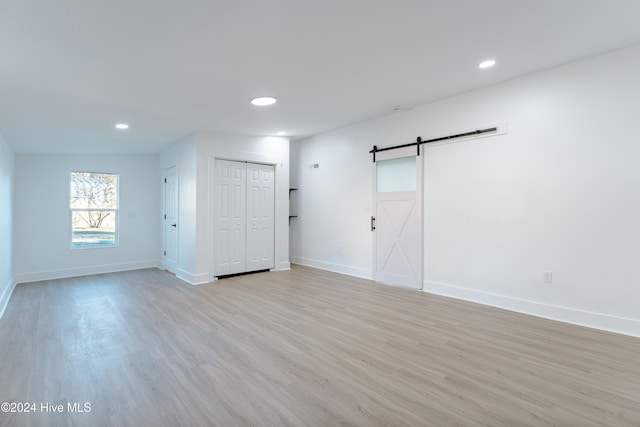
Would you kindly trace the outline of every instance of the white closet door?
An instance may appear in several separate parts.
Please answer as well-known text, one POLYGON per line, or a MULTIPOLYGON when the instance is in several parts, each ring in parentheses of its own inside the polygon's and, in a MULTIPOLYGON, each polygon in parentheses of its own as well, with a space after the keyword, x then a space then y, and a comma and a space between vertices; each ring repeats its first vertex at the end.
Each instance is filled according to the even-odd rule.
POLYGON ((215 160, 215 205, 214 209, 215 221, 215 257, 216 263, 215 272, 216 276, 240 273, 246 271, 246 258, 245 254, 246 238, 246 163, 220 160, 215 160))
POLYGON ((247 272, 274 268, 274 184, 275 166, 247 163, 247 235, 246 258, 246 268, 247 272))

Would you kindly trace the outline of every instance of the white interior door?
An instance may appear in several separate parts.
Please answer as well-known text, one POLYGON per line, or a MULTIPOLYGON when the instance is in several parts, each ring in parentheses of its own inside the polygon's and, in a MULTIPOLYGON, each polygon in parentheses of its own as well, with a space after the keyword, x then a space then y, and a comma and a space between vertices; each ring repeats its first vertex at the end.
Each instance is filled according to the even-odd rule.
POLYGON ((377 159, 374 165, 374 211, 372 225, 375 224, 374 235, 374 279, 387 284, 418 289, 422 288, 423 273, 422 228, 422 158, 415 155, 415 146, 410 149, 400 149, 376 154, 377 159))
POLYGON ((242 162, 235 162, 215 159, 215 203, 214 207, 215 229, 215 275, 217 276, 240 273, 246 271, 246 258, 245 254, 246 240, 246 164, 242 162))
POLYGON ((275 168, 271 165, 266 165, 247 163, 247 234, 246 257, 246 268, 247 272, 274 268, 274 184, 275 168))
POLYGON ((177 225, 177 212, 178 200, 177 183, 176 166, 165 169, 164 226, 164 268, 170 272, 175 273, 177 268, 177 236, 178 232, 177 225))

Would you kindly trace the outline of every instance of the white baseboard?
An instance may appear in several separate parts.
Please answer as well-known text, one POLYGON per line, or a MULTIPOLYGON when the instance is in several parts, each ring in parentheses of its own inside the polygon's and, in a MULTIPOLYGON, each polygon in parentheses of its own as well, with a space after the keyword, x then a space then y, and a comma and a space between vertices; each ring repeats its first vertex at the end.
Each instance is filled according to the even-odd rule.
POLYGON ((136 262, 104 265, 88 266, 73 268, 28 273, 16 274, 16 283, 26 283, 46 280, 50 280, 89 275, 108 273, 148 268, 160 268, 160 264, 158 260, 145 260, 136 262))
POLYGON ((429 293, 450 297, 540 317, 621 334, 640 337, 640 319, 633 319, 553 305, 475 290, 437 282, 423 281, 423 291, 429 293))
POLYGON ((373 276, 371 270, 344 265, 300 257, 295 257, 291 256, 291 263, 302 265, 343 274, 355 277, 371 280, 373 276))
POLYGON ((182 269, 178 268, 176 275, 177 278, 186 282, 192 285, 200 285, 205 284, 211 282, 209 273, 205 273, 195 274, 188 272, 182 269))
POLYGON ((8 303, 17 283, 15 277, 12 277, 9 281, 4 288, 3 292, 0 295, 0 319, 1 319, 7 307, 8 303))
POLYGON ((273 271, 286 271, 291 269, 291 263, 289 262, 280 262, 279 267, 274 269, 273 271))

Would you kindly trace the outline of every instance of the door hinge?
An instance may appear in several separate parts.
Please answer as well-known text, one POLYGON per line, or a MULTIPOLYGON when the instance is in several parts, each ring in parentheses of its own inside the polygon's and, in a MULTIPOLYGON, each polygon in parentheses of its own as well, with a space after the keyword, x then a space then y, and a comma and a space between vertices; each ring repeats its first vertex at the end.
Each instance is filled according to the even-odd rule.
POLYGON ((166 256, 166 249, 164 252, 164 256, 166 256))
POLYGON ((164 218, 166 221, 166 214, 164 214, 164 218))
POLYGON ((164 183, 167 183, 167 179, 165 177, 164 179, 164 183))
POLYGON ((376 229, 375 224, 375 217, 373 216, 371 216, 371 231, 374 231, 376 229))

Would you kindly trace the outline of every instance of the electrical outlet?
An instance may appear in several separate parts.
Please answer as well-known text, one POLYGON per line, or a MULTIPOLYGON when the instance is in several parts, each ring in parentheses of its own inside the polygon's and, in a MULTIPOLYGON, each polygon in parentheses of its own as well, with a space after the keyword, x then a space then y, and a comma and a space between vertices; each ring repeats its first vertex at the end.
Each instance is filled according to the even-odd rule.
POLYGON ((552 284, 553 275, 552 272, 543 272, 543 283, 548 284, 552 284))

